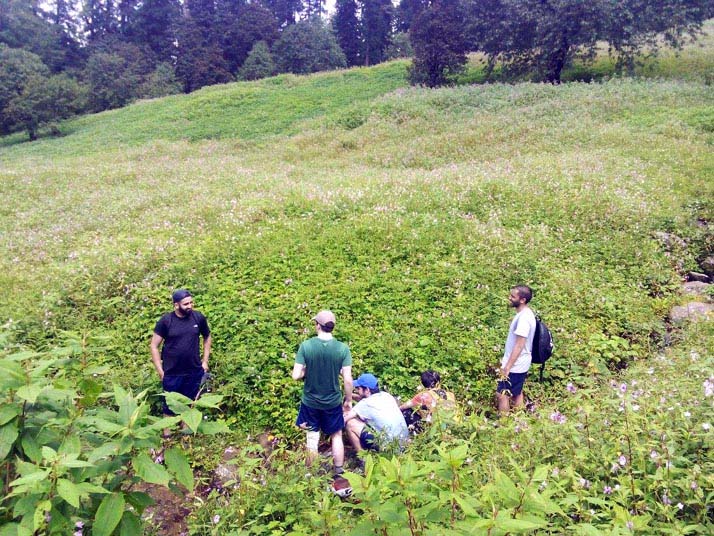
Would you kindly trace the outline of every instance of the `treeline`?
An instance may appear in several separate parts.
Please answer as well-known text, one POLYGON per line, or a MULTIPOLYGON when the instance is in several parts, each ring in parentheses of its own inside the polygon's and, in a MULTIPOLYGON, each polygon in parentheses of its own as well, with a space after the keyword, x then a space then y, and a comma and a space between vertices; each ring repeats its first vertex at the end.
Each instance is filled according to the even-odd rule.
POLYGON ((434 86, 448 83, 464 69, 467 51, 483 51, 487 57, 489 74, 498 63, 509 74, 532 73, 533 78, 558 83, 563 68, 577 56, 592 59, 599 41, 607 41, 623 66, 630 65, 636 52, 646 46, 653 51, 663 43, 679 46, 686 35, 695 35, 705 19, 714 16, 714 0, 591 0, 402 0, 395 7, 390 0, 336 0, 335 11, 328 19, 323 0, 0 0, 0 135, 24 129, 35 140, 39 128, 74 114, 117 108, 135 100, 193 91, 204 86, 236 80, 252 80, 286 72, 299 74, 358 65, 371 65, 396 57, 414 55, 409 77, 413 83, 434 86))

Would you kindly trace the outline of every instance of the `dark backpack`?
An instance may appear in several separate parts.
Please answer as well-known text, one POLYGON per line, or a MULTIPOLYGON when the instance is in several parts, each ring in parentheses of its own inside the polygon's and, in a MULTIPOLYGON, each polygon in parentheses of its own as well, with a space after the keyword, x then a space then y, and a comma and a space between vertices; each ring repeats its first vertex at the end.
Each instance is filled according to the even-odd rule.
POLYGON ((540 375, 540 381, 543 381, 543 373, 546 361, 551 357, 554 347, 553 337, 550 331, 544 322, 536 315, 536 325, 531 355, 531 364, 541 364, 540 375))

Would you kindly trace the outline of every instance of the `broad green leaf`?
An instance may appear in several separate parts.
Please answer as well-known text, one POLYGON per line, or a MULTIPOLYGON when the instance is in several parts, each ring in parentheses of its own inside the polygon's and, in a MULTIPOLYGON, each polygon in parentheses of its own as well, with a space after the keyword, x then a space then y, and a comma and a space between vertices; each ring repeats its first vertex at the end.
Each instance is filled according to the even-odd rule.
POLYGON ((147 507, 155 504, 154 499, 149 495, 147 493, 134 491, 126 494, 126 498, 129 503, 136 508, 136 509, 140 515, 147 507))
POLYGON ((87 482, 81 482, 75 485, 80 490, 80 494, 83 495, 92 493, 99 494, 105 494, 110 493, 110 491, 98 485, 87 482))
POLYGON ((165 397, 167 405, 172 412, 176 414, 181 414, 185 412, 190 410, 193 401, 187 397, 179 393, 175 392, 167 392, 163 393, 165 397))
POLYGON ((202 421, 202 413, 196 409, 192 409, 180 415, 182 419, 189 427, 195 434, 198 430, 198 428, 202 421))
POLYGON ((124 496, 120 493, 112 493, 103 499, 96 513, 92 530, 92 536, 110 536, 118 525, 124 513, 125 503, 124 496))
POLYGON ((194 484, 193 473, 186 457, 176 448, 172 448, 165 451, 164 456, 166 465, 169 471, 175 475, 177 481, 185 487, 189 492, 193 492, 194 484))
POLYGON ((213 394, 211 395, 203 395, 194 403, 195 407, 206 408, 212 408, 219 409, 219 405, 223 398, 223 395, 217 395, 213 394))
POLYGON ((10 484, 10 486, 15 487, 30 484, 44 480, 48 477, 48 471, 44 470, 40 470, 40 471, 32 473, 14 480, 10 484))
POLYGON ((528 520, 520 519, 514 519, 503 517, 504 518, 499 517, 496 522, 496 527, 510 533, 523 533, 531 531, 544 526, 547 524, 547 520, 536 520, 534 517, 528 520))
POLYGON ((143 533, 142 526, 140 519, 134 514, 130 512, 126 511, 122 517, 120 528, 120 536, 142 536, 143 533))
POLYGON ((68 480, 64 479, 57 479, 57 492, 59 496, 72 506, 79 509, 81 491, 75 484, 68 480))
POLYGON ((45 525, 46 521, 46 514, 51 511, 52 505, 50 500, 45 500, 38 504, 35 510, 33 517, 33 523, 34 531, 37 532, 45 525))
POLYGON ((83 460, 78 460, 69 460, 59 462, 61 466, 69 468, 77 468, 94 467, 94 464, 83 460))
POLYGON ((199 426, 198 431, 202 434, 209 435, 213 435, 231 432, 228 426, 224 421, 220 420, 216 421, 211 421, 203 420, 199 426))
POLYGON ((16 393, 18 397, 23 399, 32 404, 34 404, 41 393, 45 387, 45 386, 40 385, 33 383, 34 384, 24 385, 18 389, 16 393))
POLYGON ((0 536, 18 536, 19 524, 15 523, 8 523, 0 527, 0 536))
POLYGON ((57 455, 57 451, 48 446, 43 446, 41 447, 42 457, 43 459, 51 462, 56 460, 58 456, 57 455))
POLYGON ((27 384, 27 377, 24 369, 19 363, 6 359, 2 359, 0 362, 0 392, 1 392, 11 389, 16 389, 27 384))
POLYGON ((41 355, 40 353, 32 351, 22 351, 9 355, 5 358, 14 362, 25 361, 25 360, 34 359, 41 355))
POLYGON ((513 506, 519 503, 520 492, 510 478, 498 469, 495 469, 495 488, 499 496, 505 501, 508 506, 513 506))
POLYGON ((13 419, 17 416, 21 414, 22 409, 19 405, 13 404, 4 404, 0 409, 0 425, 4 425, 13 419))
POLYGON ((0 460, 4 460, 12 450, 12 448, 16 440, 19 435, 19 431, 17 427, 17 423, 13 421, 0 426, 0 460))
POLYGON ((156 463, 144 453, 142 453, 133 458, 132 464, 137 475, 145 481, 151 483, 168 486, 170 479, 170 475, 162 465, 156 463))
POLYGON ((110 457, 114 455, 118 452, 118 447, 117 443, 113 442, 109 442, 101 445, 89 453, 87 457, 88 461, 93 463, 99 460, 110 457))
POLYGON ((39 446, 36 440, 33 436, 28 433, 25 433, 22 438, 21 443, 22 449, 25 455, 33 462, 38 463, 42 460, 42 454, 39 446))

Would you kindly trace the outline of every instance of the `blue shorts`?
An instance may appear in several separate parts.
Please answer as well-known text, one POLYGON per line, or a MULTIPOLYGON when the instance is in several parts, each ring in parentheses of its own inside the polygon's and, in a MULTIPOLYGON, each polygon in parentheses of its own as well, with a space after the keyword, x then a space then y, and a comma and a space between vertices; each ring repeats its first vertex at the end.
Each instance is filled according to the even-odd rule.
POLYGON ((360 445, 364 450, 379 451, 379 446, 376 440, 372 429, 365 425, 360 435, 360 445))
MULTIPOLYGON (((178 375, 164 376, 162 383, 164 391, 169 392, 177 392, 193 400, 195 400, 199 392, 202 377, 204 373, 203 368, 202 370, 182 375, 178 375)), ((165 415, 174 415, 164 400, 163 411, 165 415)))
POLYGON ((342 404, 330 409, 318 409, 309 407, 301 403, 296 421, 296 425, 301 428, 311 431, 321 431, 327 435, 331 435, 344 429, 344 419, 343 417, 342 404))
POLYGON ((510 372, 507 380, 498 381, 497 392, 500 393, 507 391, 514 397, 520 395, 522 392, 525 380, 528 374, 527 372, 519 373, 510 372))

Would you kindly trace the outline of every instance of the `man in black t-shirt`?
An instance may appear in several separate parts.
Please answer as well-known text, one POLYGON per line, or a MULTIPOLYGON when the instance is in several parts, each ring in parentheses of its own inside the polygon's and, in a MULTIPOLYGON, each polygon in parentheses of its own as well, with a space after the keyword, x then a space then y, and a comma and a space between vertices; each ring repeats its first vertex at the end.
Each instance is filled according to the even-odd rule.
MULTIPOLYGON (((208 363, 211 347, 211 335, 205 316, 199 312, 193 310, 193 299, 189 290, 181 289, 172 293, 174 310, 163 315, 156 324, 150 345, 152 360, 166 392, 178 392, 192 399, 196 399, 203 374, 208 371, 208 363), (201 360, 200 337, 203 336, 203 356, 201 360)), ((164 414, 169 415, 173 414, 164 402, 164 414)))

